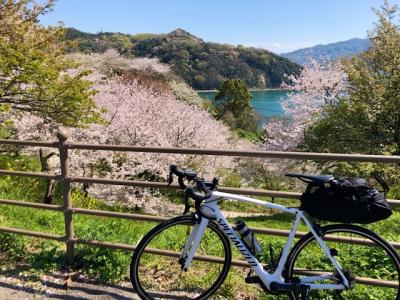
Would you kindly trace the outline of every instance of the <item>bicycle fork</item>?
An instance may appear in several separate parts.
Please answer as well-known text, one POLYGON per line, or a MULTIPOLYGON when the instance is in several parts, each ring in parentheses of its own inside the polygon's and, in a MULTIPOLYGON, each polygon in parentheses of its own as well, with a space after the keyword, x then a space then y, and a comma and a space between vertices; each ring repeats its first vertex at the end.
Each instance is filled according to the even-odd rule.
POLYGON ((196 251, 199 245, 205 231, 207 227, 209 220, 206 218, 201 218, 200 223, 195 225, 194 225, 181 253, 179 258, 179 262, 181 266, 181 269, 185 271, 185 272, 188 271, 194 257, 196 251))

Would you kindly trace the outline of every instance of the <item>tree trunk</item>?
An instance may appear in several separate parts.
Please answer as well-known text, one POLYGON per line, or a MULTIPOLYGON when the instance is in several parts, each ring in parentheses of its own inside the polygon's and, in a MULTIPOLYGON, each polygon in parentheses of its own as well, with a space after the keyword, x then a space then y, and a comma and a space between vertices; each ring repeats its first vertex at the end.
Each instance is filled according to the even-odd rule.
POLYGON ((55 189, 57 184, 57 181, 53 180, 48 180, 47 182, 47 186, 46 193, 44 197, 44 203, 47 204, 52 204, 53 202, 55 189))
POLYGON ((395 151, 397 155, 400 155, 400 112, 399 112, 396 117, 395 125, 394 136, 394 140, 397 147, 396 151, 395 151))
MULTIPOLYGON (((52 204, 53 202, 55 189, 57 184, 57 181, 53 180, 49 179, 51 180, 47 180, 47 184, 46 191, 44 198, 44 203, 47 204, 52 204)), ((43 149, 39 149, 39 154, 41 166, 41 171, 47 173, 45 172, 49 172, 50 168, 49 169, 48 161, 52 156, 57 154, 54 152, 50 152, 49 154, 45 155, 44 156, 43 149)))

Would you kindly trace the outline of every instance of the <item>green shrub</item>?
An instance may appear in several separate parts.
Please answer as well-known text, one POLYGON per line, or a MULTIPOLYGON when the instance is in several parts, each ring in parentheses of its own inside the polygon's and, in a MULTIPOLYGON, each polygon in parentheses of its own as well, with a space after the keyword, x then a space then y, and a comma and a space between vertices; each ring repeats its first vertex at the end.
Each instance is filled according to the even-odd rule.
POLYGON ((263 141, 265 138, 260 130, 251 131, 247 131, 239 128, 237 128, 232 131, 240 138, 246 139, 246 140, 259 142, 263 141))
POLYGON ((28 259, 31 270, 35 272, 42 271, 46 272, 57 269, 65 264, 65 251, 59 248, 60 244, 54 241, 40 240, 38 245, 35 250, 30 253, 28 259))
MULTIPOLYGON (((122 279, 126 276, 130 259, 130 254, 122 251, 103 248, 90 246, 78 246, 76 254, 76 266, 81 269, 90 276, 92 276, 101 281, 110 282, 114 282, 122 279)), ((114 235, 119 229, 120 225, 120 221, 113 221, 106 224, 97 223, 96 227, 89 226, 78 228, 77 235, 93 240, 103 240, 108 236, 114 235)))
POLYGON ((240 188, 242 184, 240 175, 233 171, 226 169, 224 170, 220 170, 218 175, 222 177, 223 179, 223 186, 236 188, 240 188))
POLYGON ((17 260, 24 257, 26 253, 25 240, 22 236, 8 233, 0 233, 0 251, 6 253, 8 258, 15 260, 17 260))
POLYGON ((130 256, 122 251, 95 247, 89 246, 78 247, 77 256, 77 267, 81 268, 90 276, 92 276, 101 281, 108 282, 115 282, 123 279, 126 277, 129 264, 130 256))

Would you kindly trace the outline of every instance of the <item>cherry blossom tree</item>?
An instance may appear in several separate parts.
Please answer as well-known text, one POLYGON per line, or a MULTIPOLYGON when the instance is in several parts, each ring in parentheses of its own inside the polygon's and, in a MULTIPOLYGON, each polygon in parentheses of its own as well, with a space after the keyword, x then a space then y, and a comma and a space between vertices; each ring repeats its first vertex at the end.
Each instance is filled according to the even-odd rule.
MULTIPOLYGON (((222 148, 230 148, 229 140, 229 130, 224 126, 216 121, 205 111, 195 106, 178 101, 170 94, 161 95, 139 85, 137 81, 127 82, 114 77, 94 86, 98 92, 95 98, 97 104, 106 109, 104 118, 108 121, 106 125, 94 125, 89 129, 90 141, 101 144, 126 144, 139 146, 222 148)), ((169 165, 175 163, 182 165, 201 166, 211 174, 219 166, 228 166, 230 159, 225 158, 199 157, 189 157, 181 155, 158 154, 152 153, 128 153, 115 153, 111 156, 101 158, 107 167, 113 171, 102 174, 102 169, 84 166, 75 169, 95 173, 91 175, 122 179, 136 179, 163 180, 167 178, 169 165)), ((142 189, 102 185, 96 185, 89 188, 90 193, 98 198, 106 197, 108 201, 113 203, 122 199, 132 206, 139 207, 152 212, 159 211, 165 207, 153 202, 161 200, 150 193, 148 189, 142 189)), ((78 128, 71 136, 78 139, 88 137, 86 131, 78 128)), ((82 152, 71 164, 82 164, 82 152)), ((97 164, 92 162, 91 166, 97 164)))
MULTIPOLYGON (((118 76, 108 77, 94 69, 88 79, 94 82, 94 88, 97 92, 94 97, 97 106, 103 108, 102 118, 106 121, 101 124, 93 124, 86 128, 62 127, 51 120, 47 120, 25 113, 21 113, 9 115, 16 129, 15 138, 31 140, 53 140, 55 132, 61 128, 68 133, 70 142, 98 144, 126 144, 136 146, 185 147, 228 149, 249 148, 249 144, 232 140, 228 128, 216 120, 206 111, 195 104, 177 100, 173 92, 158 92, 146 85, 142 85, 137 78, 118 76)), ((173 163, 188 167, 193 167, 201 171, 203 175, 213 176, 219 168, 234 166, 235 159, 227 157, 172 155, 168 154, 95 151, 73 150, 70 156, 71 171, 73 176, 93 176, 107 178, 149 180, 163 181, 167 178, 169 165, 173 163)), ((91 185, 87 191, 92 195, 111 204, 119 202, 153 213, 168 213, 172 209, 162 197, 157 197, 158 191, 140 188, 102 185, 91 185)), ((58 157, 51 152, 45 153, 40 148, 39 151, 49 167, 45 170, 58 171, 58 157)))
POLYGON ((283 84, 282 87, 293 91, 282 105, 287 116, 289 116, 285 119, 276 119, 272 120, 265 125, 267 139, 265 145, 268 150, 293 150, 304 137, 304 130, 324 113, 324 107, 334 104, 338 98, 346 96, 346 91, 347 83, 346 76, 339 62, 329 63, 322 65, 313 59, 309 64, 305 66, 299 76, 292 75, 287 77, 292 84, 283 84))
POLYGON ((121 56, 117 50, 113 49, 109 49, 102 53, 94 53, 90 54, 74 53, 67 55, 68 58, 87 68, 94 69, 103 74, 110 75, 120 72, 131 70, 136 70, 150 72, 154 72, 158 74, 168 74, 171 70, 169 65, 161 63, 157 58, 128 58, 121 56))

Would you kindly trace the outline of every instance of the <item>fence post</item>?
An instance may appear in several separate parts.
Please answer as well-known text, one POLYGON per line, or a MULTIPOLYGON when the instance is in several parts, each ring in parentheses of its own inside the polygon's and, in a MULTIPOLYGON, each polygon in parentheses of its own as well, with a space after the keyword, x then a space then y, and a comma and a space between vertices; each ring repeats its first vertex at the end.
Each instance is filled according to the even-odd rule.
POLYGON ((65 142, 69 136, 64 133, 60 131, 56 133, 59 141, 59 145, 58 146, 60 154, 61 178, 62 187, 64 204, 64 217, 65 223, 66 245, 67 251, 66 262, 69 267, 73 264, 74 256, 74 239, 73 216, 72 206, 71 189, 71 185, 68 179, 69 173, 69 169, 68 148, 65 142))

